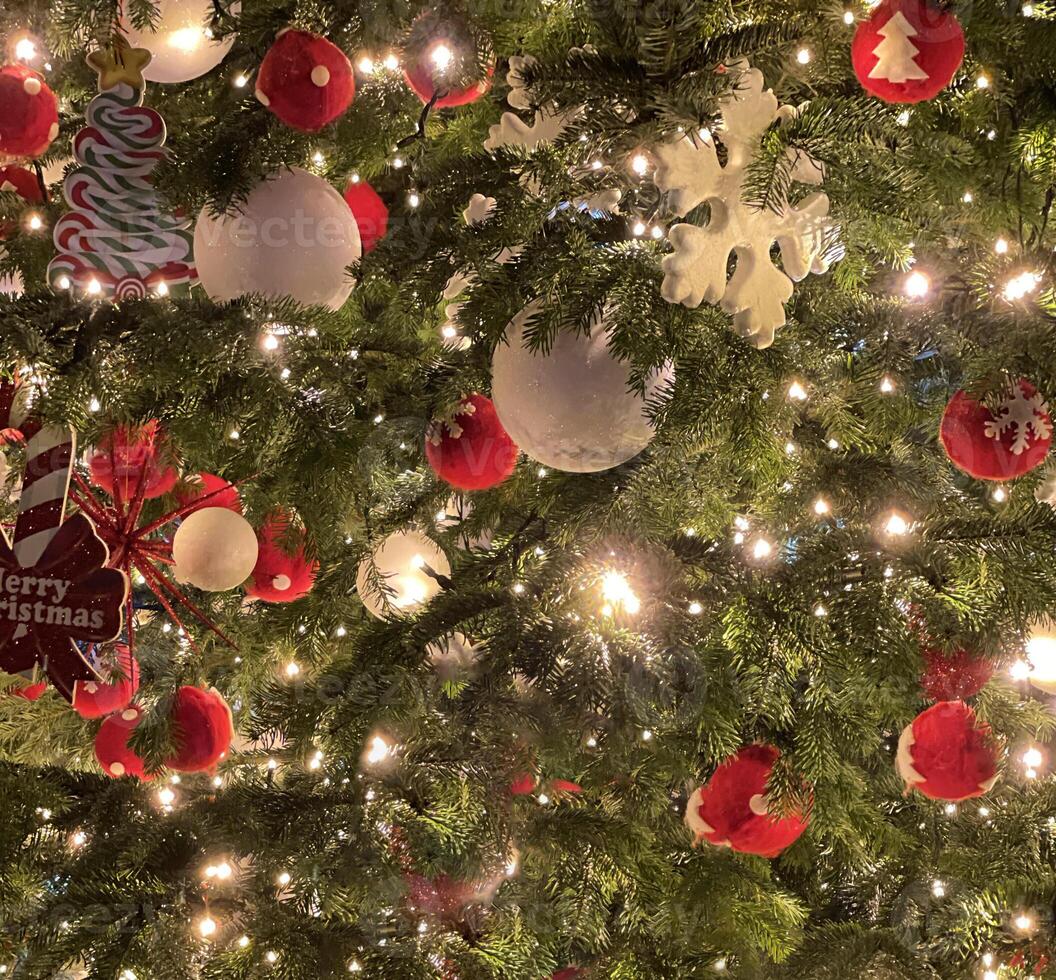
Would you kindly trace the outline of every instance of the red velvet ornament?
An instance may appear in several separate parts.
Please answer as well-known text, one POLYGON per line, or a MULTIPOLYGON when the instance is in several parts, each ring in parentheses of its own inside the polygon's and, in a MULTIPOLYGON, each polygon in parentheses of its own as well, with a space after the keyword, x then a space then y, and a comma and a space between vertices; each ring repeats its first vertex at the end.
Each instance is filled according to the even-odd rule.
POLYGON ((809 815, 775 817, 769 814, 766 793, 767 782, 780 753, 774 746, 763 744, 747 745, 719 766, 709 780, 690 797, 685 816, 686 822, 697 838, 718 846, 729 846, 735 851, 772 858, 777 856, 801 836, 809 824, 809 815))
POLYGON ((473 394, 462 400, 452 419, 434 421, 427 431, 425 446, 427 459, 438 477, 461 490, 481 490, 493 487, 504 481, 514 470, 519 450, 502 426, 491 400, 481 394, 473 394))
POLYGON ((925 648, 923 652, 926 664, 921 684, 927 697, 935 701, 949 701, 971 697, 979 693, 993 675, 993 665, 989 660, 963 649, 947 653, 936 648, 925 648))
POLYGON ((963 391, 958 391, 947 405, 940 426, 940 439, 949 458, 959 469, 978 479, 997 481, 1008 481, 1022 476, 1042 463, 1048 454, 1052 436, 1052 426, 1047 404, 1029 381, 1021 379, 1010 387, 994 415, 985 404, 970 397, 963 391))
POLYGON ((203 689, 185 685, 177 691, 170 717, 176 751, 164 761, 167 766, 181 772, 210 771, 227 753, 234 735, 231 711, 223 697, 214 689, 203 689))
POLYGON ((44 152, 59 133, 57 98, 38 72, 19 64, 10 64, 0 68, 0 153, 16 157, 38 157, 44 152))
POLYGON ((171 455, 164 432, 157 420, 151 420, 136 429, 118 426, 102 440, 99 446, 94 448, 89 459, 89 468, 92 482, 113 497, 115 496, 115 479, 121 499, 127 503, 136 495, 141 479, 144 484, 143 496, 147 499, 163 496, 175 487, 178 477, 175 467, 171 465, 171 455))
POLYGON ((292 529, 289 515, 280 512, 271 515, 257 533, 258 555, 256 564, 245 588, 248 596, 268 602, 279 603, 293 602, 307 594, 312 588, 319 563, 305 555, 306 534, 300 527, 292 529))
POLYGON ((200 472, 177 484, 176 495, 182 506, 200 501, 188 514, 205 507, 222 507, 241 514, 243 509, 237 488, 225 479, 210 473, 200 472))
POLYGON ((368 183, 360 179, 348 183, 343 195, 351 210, 358 227, 362 249, 364 255, 375 248, 378 241, 386 234, 388 222, 389 211, 382 199, 368 183))
POLYGON ((977 723, 974 711, 961 700, 941 701, 922 712, 901 734, 895 766, 909 789, 916 789, 930 798, 953 802, 980 796, 989 791, 997 780, 997 752, 988 727, 977 723))
POLYGON ((303 132, 316 132, 342 115, 353 101, 355 85, 351 63, 343 51, 327 39, 306 31, 287 29, 279 34, 260 65, 255 93, 258 100, 288 126, 303 132))
POLYGON ((139 687, 139 665, 126 644, 118 644, 115 648, 118 669, 113 670, 107 681, 79 681, 75 682, 72 706, 77 713, 87 719, 100 718, 123 710, 129 706, 139 687))
MULTIPOLYGON (((424 59, 408 65, 403 72, 408 85, 423 104, 429 104, 437 90, 437 82, 442 86, 442 75, 424 59)), ((485 78, 466 86, 449 89, 442 87, 443 94, 433 103, 435 109, 453 108, 474 102, 489 91, 494 71, 494 64, 488 66, 485 78)))
POLYGON ((148 782, 153 777, 145 771, 145 762, 129 747, 128 742, 133 732, 138 726, 142 718, 142 709, 137 705, 132 705, 117 713, 111 715, 104 720, 95 738, 95 751, 96 759, 107 775, 116 778, 132 775, 148 782))
POLYGON ((6 690, 8 695, 30 701, 35 701, 40 698, 48 686, 46 681, 42 681, 38 683, 25 685, 20 687, 13 687, 6 690))
POLYGON ((436 109, 456 107, 474 102, 489 90, 494 72, 494 60, 489 63, 483 77, 458 87, 451 87, 450 79, 464 80, 473 63, 467 59, 477 57, 467 25, 457 19, 449 19, 435 11, 427 10, 418 16, 411 26, 408 40, 403 49, 404 76, 407 83, 423 104, 431 103, 439 88, 440 94, 433 104, 436 109))
POLYGON ((851 54, 854 70, 859 81, 867 91, 888 103, 915 103, 931 99, 949 84, 962 62, 965 48, 964 34, 956 17, 928 0, 884 0, 866 21, 859 24, 852 45, 851 54))

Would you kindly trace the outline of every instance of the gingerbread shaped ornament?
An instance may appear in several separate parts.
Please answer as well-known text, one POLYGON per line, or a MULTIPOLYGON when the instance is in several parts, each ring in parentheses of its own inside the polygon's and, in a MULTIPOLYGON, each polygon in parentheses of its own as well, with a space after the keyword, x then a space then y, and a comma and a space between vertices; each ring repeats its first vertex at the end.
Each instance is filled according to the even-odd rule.
POLYGON ((858 80, 868 92, 889 103, 915 103, 932 99, 949 84, 963 61, 965 46, 963 31, 955 15, 929 0, 884 0, 875 10, 870 18, 859 25, 852 44, 852 62, 858 80))

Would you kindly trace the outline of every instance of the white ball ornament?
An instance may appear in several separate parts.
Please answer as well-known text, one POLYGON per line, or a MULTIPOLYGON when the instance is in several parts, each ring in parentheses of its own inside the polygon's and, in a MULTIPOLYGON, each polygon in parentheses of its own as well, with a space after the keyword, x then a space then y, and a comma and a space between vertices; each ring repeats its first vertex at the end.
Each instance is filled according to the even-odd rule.
POLYGON ((173 574, 178 582, 190 584, 205 591, 224 591, 235 588, 246 580, 252 572, 257 560, 258 544, 256 535, 251 525, 240 514, 223 507, 206 507, 192 513, 183 519, 172 540, 173 574))
MULTIPOLYGON (((545 466, 568 472, 596 472, 615 467, 641 452, 656 434, 647 413, 646 400, 630 388, 630 365, 615 358, 609 348, 609 332, 602 319, 596 320, 588 336, 561 330, 548 352, 532 352, 525 347, 525 331, 540 308, 536 301, 520 312, 508 325, 504 341, 495 350, 492 362, 492 398, 503 426, 521 450, 545 466)), ((673 379, 673 367, 669 364, 647 378, 646 398, 653 396, 673 379)))
POLYGON ((385 537, 371 555, 360 563, 356 579, 357 591, 368 612, 380 619, 385 619, 412 611, 429 600, 440 591, 440 585, 426 569, 447 577, 451 570, 447 557, 431 539, 416 531, 397 531, 385 537), (383 586, 383 592, 377 587, 379 578, 383 586))
MULTIPOLYGON (((121 25, 130 46, 150 49, 153 58, 143 71, 143 77, 150 81, 164 83, 181 83, 200 77, 219 65, 234 44, 235 34, 214 41, 207 30, 214 10, 212 0, 153 0, 158 18, 141 30, 134 27, 127 16, 123 17, 121 25)), ((234 5, 231 12, 236 13, 239 5, 234 5)))
POLYGON ((194 257, 201 284, 210 298, 219 303, 254 293, 280 298, 289 297, 303 305, 318 305, 339 310, 352 291, 352 282, 345 270, 362 256, 359 229, 349 207, 340 194, 323 179, 298 167, 279 172, 257 185, 237 213, 213 218, 204 208, 197 220, 194 237, 194 257))
POLYGON ((1029 679, 1032 685, 1045 693, 1056 694, 1056 621, 1046 617, 1037 621, 1032 627, 1026 643, 1026 653, 1030 668, 1029 679))

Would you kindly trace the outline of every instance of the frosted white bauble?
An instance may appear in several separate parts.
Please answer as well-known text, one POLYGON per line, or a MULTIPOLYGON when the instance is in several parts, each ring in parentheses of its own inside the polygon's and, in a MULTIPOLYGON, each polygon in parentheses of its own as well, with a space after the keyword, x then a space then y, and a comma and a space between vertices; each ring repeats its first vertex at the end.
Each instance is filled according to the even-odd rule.
POLYGON ((237 213, 214 218, 204 208, 197 220, 194 236, 194 258, 200 281, 210 299, 220 302, 255 293, 276 297, 290 297, 303 305, 321 305, 335 310, 341 307, 352 291, 352 282, 345 270, 361 257, 361 243, 357 223, 342 196, 323 179, 304 170, 295 168, 278 172, 257 185, 237 213))
POLYGON ((1026 653, 1030 668, 1029 679, 1031 684, 1043 692, 1056 694, 1056 622, 1048 618, 1043 618, 1033 625, 1026 643, 1026 653))
POLYGON ((248 578, 256 563, 258 552, 257 538, 252 526, 239 514, 224 507, 207 507, 189 514, 179 526, 172 540, 173 574, 177 581, 190 584, 205 591, 225 591, 236 587, 248 578))
MULTIPOLYGON (((135 29, 128 18, 122 19, 122 27, 131 46, 147 48, 153 56, 143 72, 144 79, 164 83, 181 83, 197 78, 215 68, 227 54, 234 42, 235 35, 231 34, 220 40, 212 40, 206 32, 213 10, 212 0, 153 0, 159 15, 153 23, 142 30, 135 29)), ((231 12, 239 10, 236 5, 231 12)))
MULTIPOLYGON (((495 350, 492 362, 492 397, 502 425, 520 449, 545 466, 568 472, 594 472, 612 468, 635 456, 649 444, 655 433, 646 411, 646 400, 630 389, 630 365, 615 358, 608 348, 608 330, 597 320, 588 336, 561 330, 548 353, 529 351, 524 345, 525 329, 539 310, 539 303, 532 303, 513 318, 507 328, 504 341, 495 350)), ((649 377, 645 395, 650 396, 670 382, 674 371, 669 365, 649 377)))
POLYGON ((410 612, 427 601, 440 591, 440 584, 424 570, 426 566, 439 575, 450 575, 450 565, 444 553, 431 539, 416 531, 397 531, 384 538, 370 557, 364 559, 359 565, 356 582, 358 592, 367 610, 376 617, 383 619, 406 612, 410 612), (376 587, 378 577, 383 581, 385 589, 384 596, 376 587))

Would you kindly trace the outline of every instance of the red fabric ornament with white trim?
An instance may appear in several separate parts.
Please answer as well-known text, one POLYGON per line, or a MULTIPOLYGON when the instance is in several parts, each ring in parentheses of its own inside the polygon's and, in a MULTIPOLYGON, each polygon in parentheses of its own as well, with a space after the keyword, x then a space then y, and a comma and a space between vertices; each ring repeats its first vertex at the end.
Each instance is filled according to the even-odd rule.
POLYGON ((79 681, 75 682, 72 706, 80 716, 89 719, 101 718, 127 708, 138 690, 140 678, 139 665, 126 644, 117 644, 113 650, 116 663, 109 673, 106 680, 92 681, 79 681))
POLYGON ((914 789, 933 799, 954 802, 985 795, 997 780, 998 752, 988 726, 978 723, 973 710, 961 700, 940 701, 920 714, 902 731, 898 745, 896 767, 908 790, 914 789))
POLYGON ((418 16, 412 24, 402 53, 405 81, 423 104, 431 103, 437 109, 458 107, 476 101, 490 89, 495 66, 489 47, 480 49, 467 24, 458 18, 452 18, 429 9, 418 16), (474 74, 480 75, 480 66, 486 56, 490 59, 481 77, 473 78, 474 74))
POLYGON ((1021 379, 1010 386, 994 412, 983 403, 971 397, 965 391, 958 391, 946 406, 940 426, 940 438, 945 451, 955 466, 977 479, 996 481, 1008 481, 1022 476, 1041 464, 1048 454, 1052 439, 1052 424, 1047 403, 1028 380, 1021 379))
POLYGON ((776 857, 803 834, 810 822, 809 814, 774 816, 770 814, 766 790, 768 781, 780 753, 776 747, 766 744, 753 744, 744 747, 720 765, 708 781, 690 796, 684 819, 698 841, 704 840, 713 845, 727 846, 736 851, 771 858, 776 857))
POLYGON ((364 255, 375 248, 378 241, 387 233, 389 211, 383 200, 371 186, 362 179, 349 181, 343 195, 351 210, 359 230, 362 251, 364 255))
POLYGON ((57 99, 39 73, 21 64, 9 64, 0 68, 0 153, 16 157, 37 157, 44 153, 59 131, 57 99))
POLYGON ((185 506, 200 501, 200 504, 188 513, 207 507, 220 507, 242 514, 241 500, 237 488, 228 481, 216 475, 205 472, 200 472, 182 480, 176 487, 176 495, 181 505, 185 506))
POLYGON ((859 81, 868 92, 889 103, 916 103, 932 99, 949 84, 963 61, 965 46, 963 31, 955 15, 926 0, 884 0, 868 19, 859 24, 852 45, 851 54, 853 67, 859 81))
POLYGON ((313 586, 319 563, 306 555, 306 534, 304 529, 295 525, 288 514, 279 512, 271 515, 257 532, 258 550, 257 562, 244 589, 249 597, 272 603, 292 602, 308 594, 313 586))
POLYGON ((950 701, 971 697, 979 693, 993 675, 993 666, 990 661, 967 650, 961 649, 947 653, 938 648, 924 648, 925 670, 921 679, 921 685, 928 698, 935 701, 950 701))
POLYGON ((106 774, 114 778, 133 776, 145 781, 150 781, 154 777, 147 773, 144 760, 128 746, 128 742, 132 734, 142 720, 142 708, 137 705, 132 705, 119 712, 111 715, 105 719, 96 735, 94 744, 96 759, 106 774))
POLYGON ((463 399, 450 418, 434 420, 427 430, 425 444, 426 456, 435 473, 448 484, 462 490, 481 490, 493 487, 504 481, 515 469, 519 449, 502 425, 490 398, 475 393, 463 399))
POLYGON ((327 39, 309 32, 288 28, 279 34, 261 62, 255 92, 257 99, 288 126, 303 132, 316 132, 342 115, 353 101, 355 84, 351 63, 343 51, 327 39))
POLYGON ((228 752, 234 733, 231 709, 217 690, 183 686, 177 691, 170 717, 175 752, 164 761, 167 766, 181 772, 210 771, 228 752))
POLYGON ((118 426, 106 435, 92 451, 88 461, 91 481, 111 496, 126 502, 135 498, 141 480, 143 482, 143 498, 150 499, 160 497, 173 490, 179 478, 174 464, 175 458, 158 420, 152 420, 136 428, 118 426))

